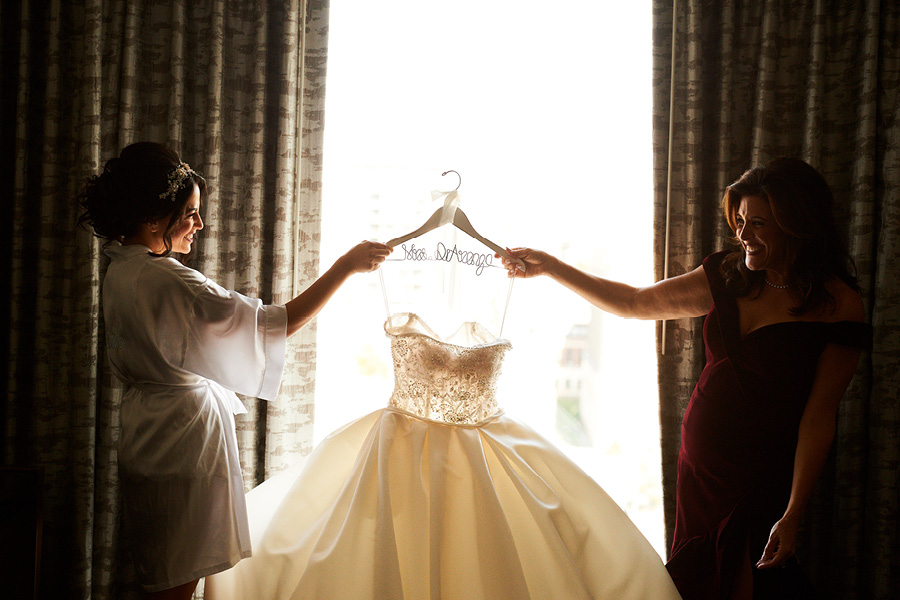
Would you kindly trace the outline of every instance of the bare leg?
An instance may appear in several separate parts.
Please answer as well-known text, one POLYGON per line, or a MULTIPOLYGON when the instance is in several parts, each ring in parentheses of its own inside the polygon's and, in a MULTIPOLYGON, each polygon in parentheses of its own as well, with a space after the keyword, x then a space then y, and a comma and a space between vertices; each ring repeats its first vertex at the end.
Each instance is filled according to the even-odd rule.
POLYGON ((167 590, 151 593, 145 595, 146 600, 190 600, 199 581, 198 579, 167 590))

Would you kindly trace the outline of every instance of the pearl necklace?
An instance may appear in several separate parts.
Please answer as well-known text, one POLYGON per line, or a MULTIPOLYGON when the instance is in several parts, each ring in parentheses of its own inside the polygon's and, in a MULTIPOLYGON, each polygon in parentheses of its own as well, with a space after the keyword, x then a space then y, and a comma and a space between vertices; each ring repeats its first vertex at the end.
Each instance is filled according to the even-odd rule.
POLYGON ((767 276, 764 276, 764 279, 765 283, 774 288, 779 289, 786 289, 790 286, 788 284, 780 285, 773 284, 773 283, 768 280, 767 276))

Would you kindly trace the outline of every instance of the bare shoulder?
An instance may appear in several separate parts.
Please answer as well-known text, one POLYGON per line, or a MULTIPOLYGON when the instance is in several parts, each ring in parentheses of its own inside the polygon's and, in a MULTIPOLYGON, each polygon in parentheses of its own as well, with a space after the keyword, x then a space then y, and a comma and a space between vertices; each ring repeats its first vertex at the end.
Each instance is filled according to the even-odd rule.
POLYGON ((865 321, 865 313, 862 299, 859 293, 837 277, 832 277, 825 285, 826 289, 834 299, 834 309, 828 320, 843 321, 865 321))

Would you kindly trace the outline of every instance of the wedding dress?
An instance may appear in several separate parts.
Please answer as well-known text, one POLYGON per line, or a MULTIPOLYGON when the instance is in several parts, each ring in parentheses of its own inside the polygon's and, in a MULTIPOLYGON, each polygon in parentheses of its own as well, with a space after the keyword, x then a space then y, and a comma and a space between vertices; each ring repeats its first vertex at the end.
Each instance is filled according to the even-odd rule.
POLYGON ((206 597, 210 600, 362 599, 381 600, 406 599, 556 599, 663 600, 680 598, 658 555, 625 514, 601 488, 560 451, 528 427, 502 414, 494 391, 504 355, 512 346, 475 323, 468 323, 444 340, 414 313, 399 313, 389 318, 384 327, 391 344, 396 387, 386 407, 354 421, 329 435, 309 457, 300 475, 283 472, 247 494, 254 554, 231 569, 206 579, 206 597))

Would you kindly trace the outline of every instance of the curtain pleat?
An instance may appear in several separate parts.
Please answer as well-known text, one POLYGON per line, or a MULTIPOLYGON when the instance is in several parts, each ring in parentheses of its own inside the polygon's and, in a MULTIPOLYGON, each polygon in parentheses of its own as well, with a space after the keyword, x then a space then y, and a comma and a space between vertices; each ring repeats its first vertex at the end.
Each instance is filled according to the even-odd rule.
MULTIPOLYGON (((868 316, 875 329, 874 350, 862 356, 859 369, 842 403, 834 449, 807 512, 798 554, 823 597, 839 599, 894 599, 900 591, 900 536, 898 483, 900 458, 900 414, 897 391, 900 386, 900 207, 900 124, 896 118, 900 104, 900 5, 890 1, 677 0, 675 55, 672 51, 673 0, 654 1, 654 122, 653 133, 657 278, 662 276, 665 251, 666 177, 672 177, 669 276, 692 270, 709 253, 729 246, 720 202, 725 187, 747 168, 780 156, 799 156, 819 169, 834 189, 838 221, 856 264, 868 316), (668 152, 672 152, 672 173, 666 169, 668 152), (669 94, 674 92, 674 110, 669 113, 669 94), (669 119, 674 119, 672 140, 669 136, 669 119), (674 67, 674 91, 669 83, 674 67)), ((665 515, 669 543, 674 523, 675 478, 681 419, 703 364, 702 318, 667 322, 665 354, 659 357, 665 515)))
MULTIPOLYGON (((124 598, 136 594, 127 543, 120 530, 116 456, 121 389, 108 368, 99 291, 107 263, 100 242, 76 226, 79 211, 74 200, 87 178, 131 141, 152 140, 168 144, 207 179, 211 193, 200 211, 206 223, 188 263, 223 285, 271 303, 284 303, 318 276, 322 140, 328 13, 328 0, 299 0, 262 2, 114 0, 39 3, 24 1, 1 3, 0 133, 4 139, 1 192, 11 220, 4 227, 2 277, 10 292, 0 305, 9 317, 2 351, 7 392, 0 407, 4 421, 0 443, 4 467, 42 467, 44 528, 40 586, 41 598, 124 598)), ((245 398, 250 413, 237 418, 241 460, 248 489, 309 451, 312 437, 315 326, 291 338, 281 394, 275 403, 245 398)))

